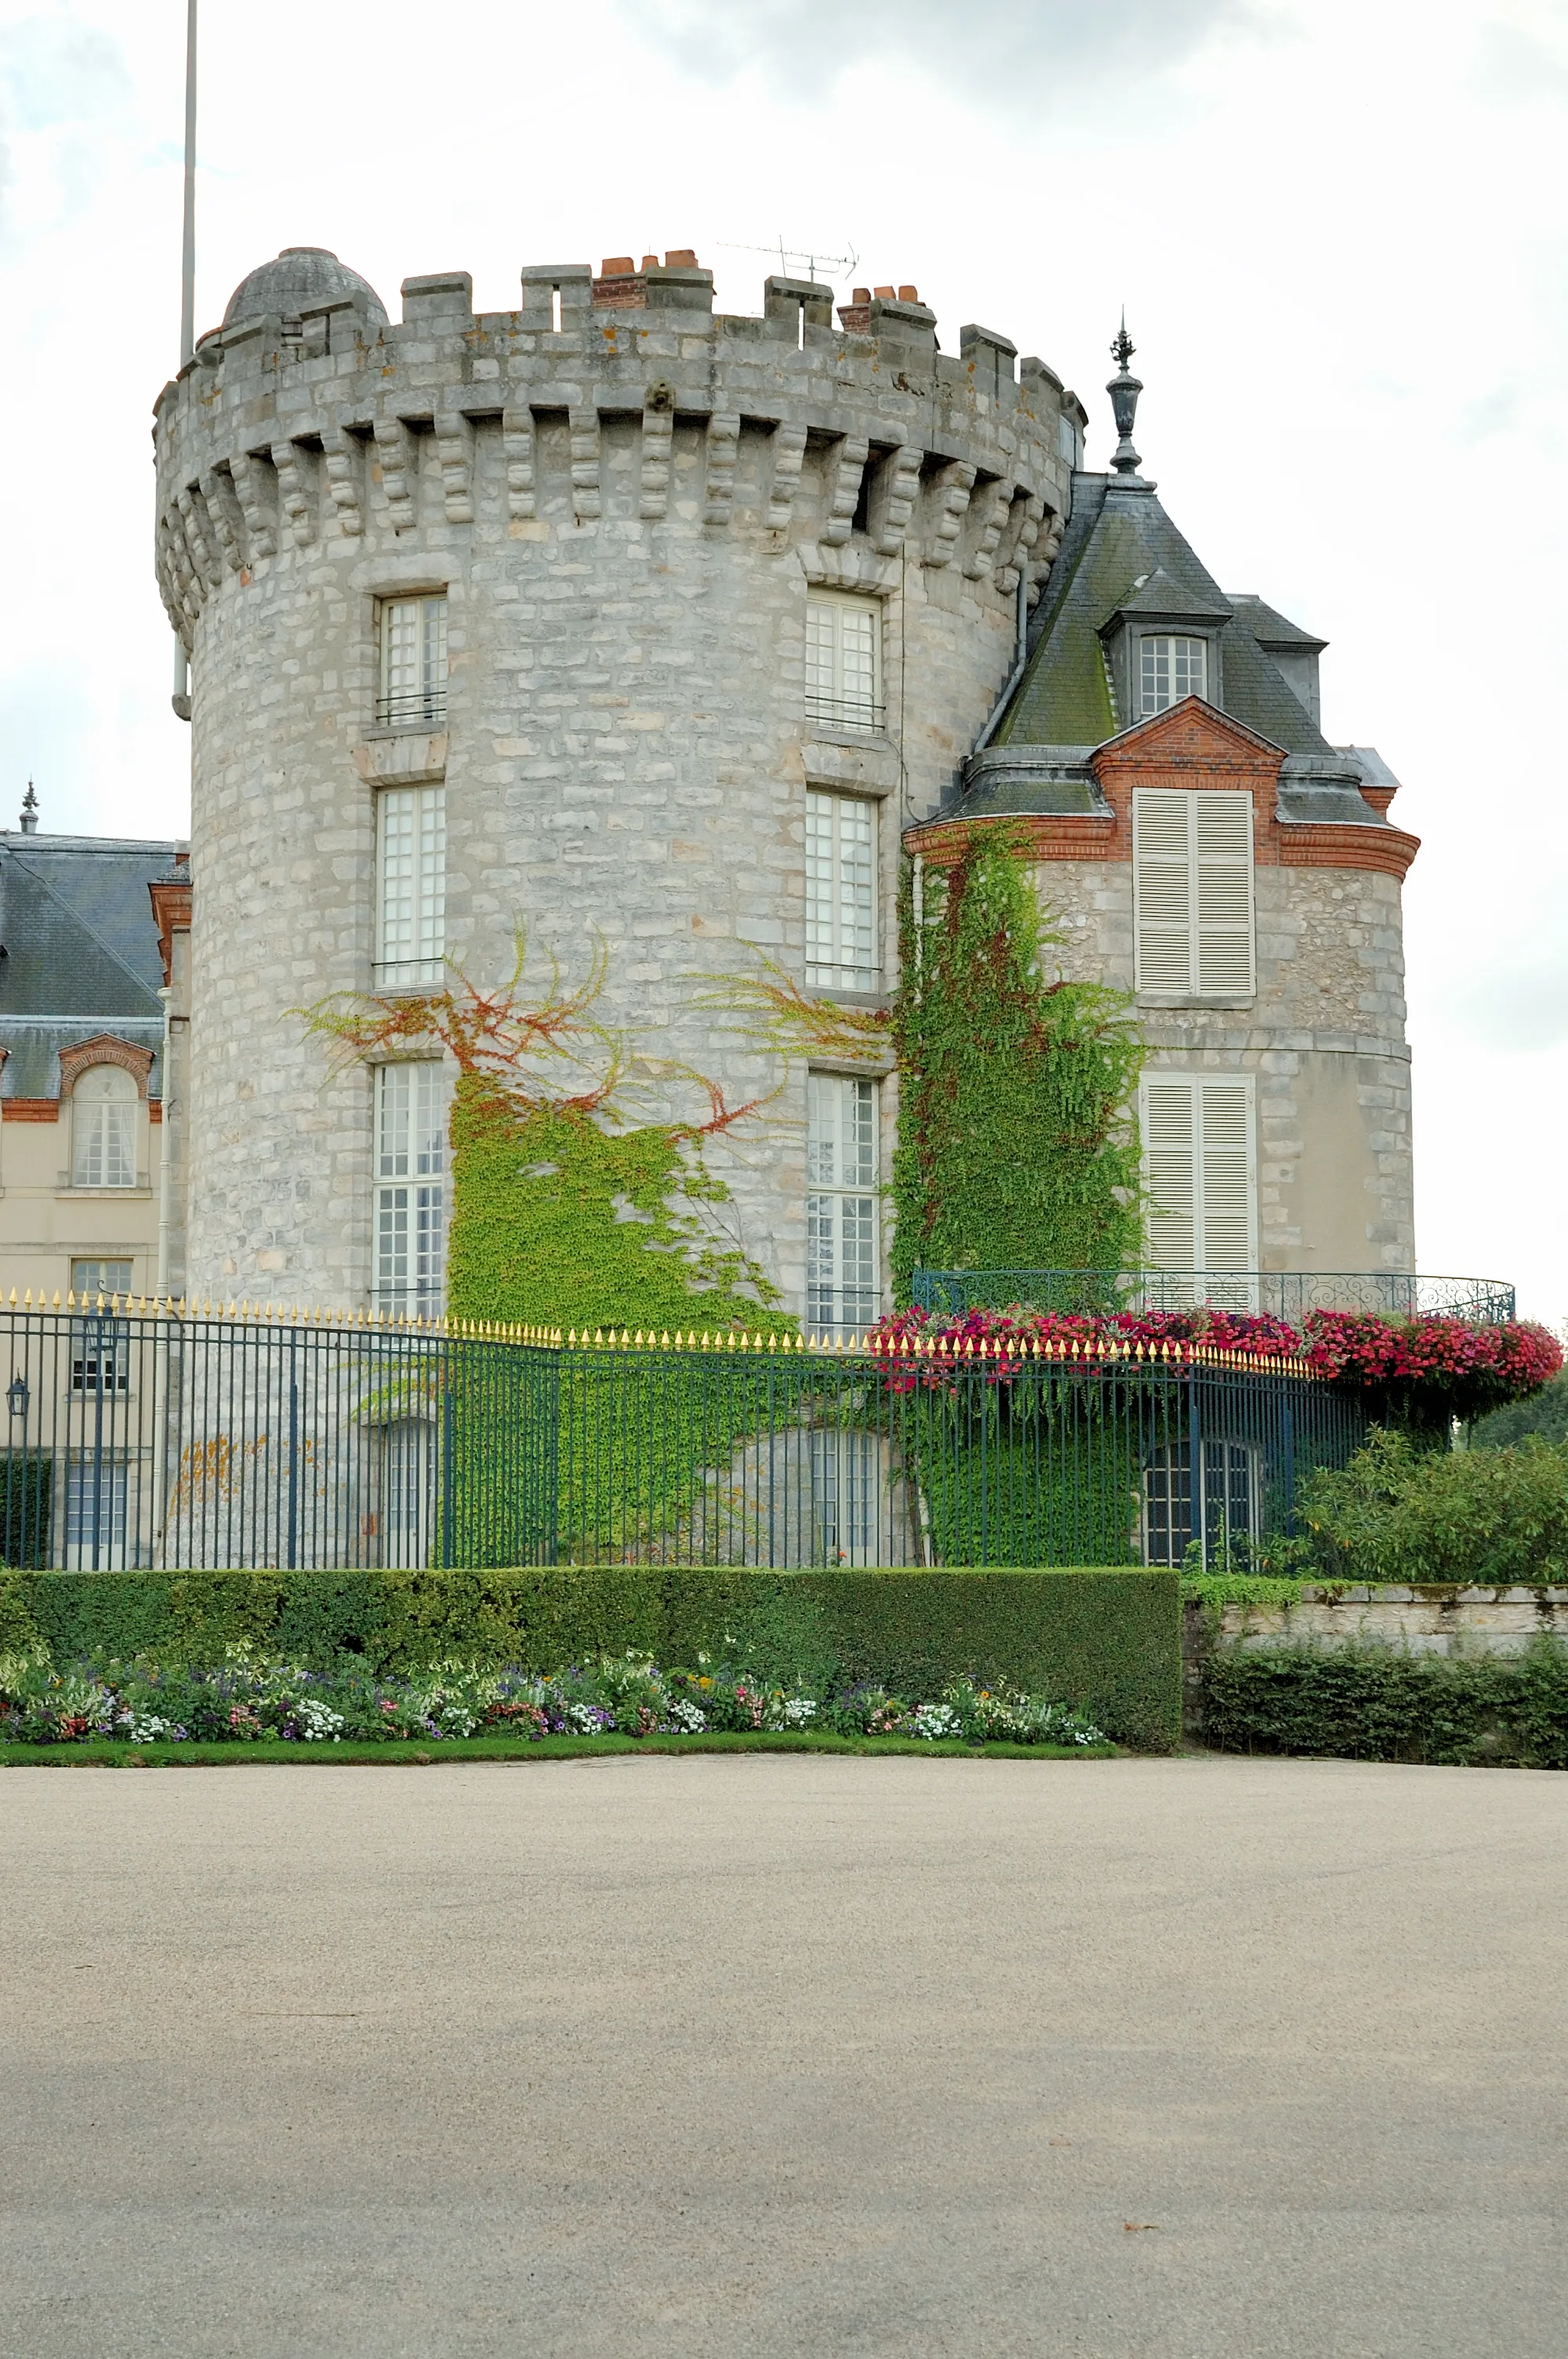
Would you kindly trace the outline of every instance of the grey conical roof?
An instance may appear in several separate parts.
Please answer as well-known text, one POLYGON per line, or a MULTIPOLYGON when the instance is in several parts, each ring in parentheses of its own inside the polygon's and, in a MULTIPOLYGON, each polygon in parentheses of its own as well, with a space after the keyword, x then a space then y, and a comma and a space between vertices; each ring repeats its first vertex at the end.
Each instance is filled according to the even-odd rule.
POLYGON ((362 310, 370 326, 386 325, 388 314, 369 282, 343 265, 329 250, 312 247, 290 247, 248 274, 232 293, 224 314, 224 327, 265 314, 294 316, 308 308, 335 301, 351 300, 362 310))
POLYGON ((1289 754, 1327 756, 1333 750, 1269 655, 1270 647, 1317 648, 1324 645, 1255 599, 1227 600, 1162 506, 1152 484, 1081 473, 1075 475, 1072 516, 1031 635, 1030 660, 992 741, 998 746, 1032 744, 1090 747, 1106 742, 1127 724, 1114 712, 1101 633, 1115 616, 1183 614, 1219 625, 1224 711, 1289 754))

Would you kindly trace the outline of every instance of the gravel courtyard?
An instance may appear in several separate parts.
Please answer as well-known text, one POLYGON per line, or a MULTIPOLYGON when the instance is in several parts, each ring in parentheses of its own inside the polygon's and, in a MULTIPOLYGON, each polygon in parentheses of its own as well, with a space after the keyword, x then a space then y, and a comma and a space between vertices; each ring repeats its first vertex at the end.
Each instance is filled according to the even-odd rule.
POLYGON ((396 1768, 44 1769, 0 1774, 0 2352, 26 2359, 91 2351, 331 2359, 467 2354, 1094 2354, 1094 2359, 1450 2359, 1471 2353, 1560 2359, 1568 2337, 1563 2146, 1568 2012, 1568 1776, 1203 1758, 1049 1763, 731 1756, 396 1768))

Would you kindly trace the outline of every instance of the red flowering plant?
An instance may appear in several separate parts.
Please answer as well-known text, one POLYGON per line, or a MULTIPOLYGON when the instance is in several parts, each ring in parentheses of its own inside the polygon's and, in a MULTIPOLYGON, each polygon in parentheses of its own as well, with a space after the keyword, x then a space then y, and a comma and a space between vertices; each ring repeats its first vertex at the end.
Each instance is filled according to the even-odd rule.
POLYGON ((1307 1362, 1323 1377, 1379 1395, 1387 1420, 1473 1418, 1535 1392, 1563 1365, 1563 1347, 1552 1332, 1533 1321, 1475 1324, 1457 1318, 1436 1316, 1391 1321, 1373 1313, 1318 1310, 1308 1313, 1303 1323, 1307 1362))
POLYGON ((1118 1358, 1172 1355, 1184 1360, 1191 1353, 1222 1350, 1271 1359, 1302 1357, 1304 1339, 1290 1323, 1271 1316, 1206 1308, 1152 1312, 1040 1311, 1015 1304, 1005 1310, 976 1308, 960 1314, 934 1314, 915 1306, 889 1314, 866 1334, 867 1349, 887 1363, 890 1390, 941 1387, 955 1359, 972 1362, 997 1380, 1005 1380, 1011 1364, 1037 1353, 1057 1358, 1104 1358, 1113 1348, 1118 1358))
POLYGON ((1563 1348, 1549 1330, 1529 1321, 1476 1324, 1447 1316, 1389 1320, 1373 1313, 1323 1310, 1308 1313, 1300 1329, 1273 1316, 1201 1307, 1158 1312, 1054 1312, 1015 1306, 941 1316, 915 1307, 891 1313, 867 1334, 867 1348, 885 1362, 890 1390, 938 1389, 950 1382, 952 1362, 961 1359, 1002 1383, 1020 1358, 1044 1354, 1098 1360, 1113 1348, 1119 1360, 1129 1355, 1206 1362, 1210 1352, 1271 1363, 1296 1362, 1304 1372, 1376 1397, 1374 1413, 1385 1421, 1426 1423, 1476 1416, 1535 1391, 1563 1367, 1563 1348))

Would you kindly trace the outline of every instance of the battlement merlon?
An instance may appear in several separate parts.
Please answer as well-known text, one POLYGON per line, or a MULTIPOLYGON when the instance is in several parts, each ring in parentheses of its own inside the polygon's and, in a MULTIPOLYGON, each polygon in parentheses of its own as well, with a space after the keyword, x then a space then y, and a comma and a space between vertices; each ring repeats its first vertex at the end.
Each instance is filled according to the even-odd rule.
POLYGON ((575 528, 618 514, 600 445, 610 429, 643 433, 631 515, 653 524, 668 516, 672 438, 702 438, 702 528, 755 531, 765 551, 813 543, 817 577, 853 585, 902 562, 958 567, 982 594, 1011 600, 1022 569, 1036 597, 1069 507, 1071 472, 1061 424, 1083 414, 1051 370, 1027 358, 1014 378, 1016 347, 990 329, 965 326, 957 358, 937 351, 935 315, 905 289, 843 306, 834 328, 830 288, 777 276, 765 281, 762 316, 714 315, 711 274, 678 253, 661 266, 537 265, 524 268, 517 310, 475 315, 467 273, 435 273, 405 281, 401 323, 384 322, 368 290, 230 322, 207 335, 155 406, 158 582, 175 627, 189 644, 202 603, 225 575, 378 527, 470 524, 490 502, 514 528, 540 518, 547 429, 565 429, 575 528), (737 455, 762 440, 761 495, 737 499, 737 455), (476 436, 499 445, 499 464, 476 465, 476 436))

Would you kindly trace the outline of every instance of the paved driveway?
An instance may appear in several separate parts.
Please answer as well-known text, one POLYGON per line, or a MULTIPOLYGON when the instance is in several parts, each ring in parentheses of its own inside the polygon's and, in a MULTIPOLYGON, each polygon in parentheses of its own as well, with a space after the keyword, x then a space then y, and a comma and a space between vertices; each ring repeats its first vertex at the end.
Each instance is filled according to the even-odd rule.
POLYGON ((92 2353, 397 2359, 399 2354, 1104 2354, 1104 2359, 1449 2359, 1471 2354, 1563 2359, 1568 2342, 1563 2208, 1568 1776, 1202 1759, 1048 1764, 728 1756, 504 1767, 0 1772, 0 2351, 17 2359, 92 2353))

